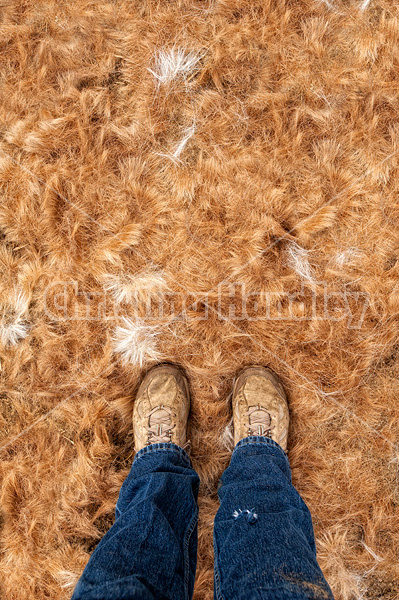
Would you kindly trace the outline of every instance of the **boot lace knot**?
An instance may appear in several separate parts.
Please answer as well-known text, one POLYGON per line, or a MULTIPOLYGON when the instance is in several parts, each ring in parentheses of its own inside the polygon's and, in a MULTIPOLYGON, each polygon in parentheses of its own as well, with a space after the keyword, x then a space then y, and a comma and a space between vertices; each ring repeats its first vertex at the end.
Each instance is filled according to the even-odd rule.
POLYGON ((245 427, 246 427, 248 431, 248 435, 255 435, 264 436, 270 438, 272 437, 272 431, 275 427, 271 425, 271 415, 265 408, 258 404, 257 406, 250 406, 246 414, 248 415, 248 423, 245 423, 245 427))
POLYGON ((147 433, 147 440, 146 445, 157 443, 167 443, 171 441, 172 436, 172 432, 176 425, 172 425, 172 418, 174 414, 171 408, 163 405, 155 406, 148 415, 148 426, 146 427, 147 433))

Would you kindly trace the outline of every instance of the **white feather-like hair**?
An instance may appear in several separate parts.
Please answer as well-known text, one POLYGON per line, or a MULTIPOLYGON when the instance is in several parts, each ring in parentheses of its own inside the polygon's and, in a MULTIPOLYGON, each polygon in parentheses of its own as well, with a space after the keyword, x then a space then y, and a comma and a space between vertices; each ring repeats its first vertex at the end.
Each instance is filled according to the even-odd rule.
POLYGON ((303 280, 314 282, 314 277, 313 270, 310 264, 309 259, 310 251, 302 247, 295 242, 289 242, 287 249, 287 262, 288 266, 294 270, 300 277, 303 280))
POLYGON ((0 341, 3 346, 9 346, 17 344, 19 341, 27 336, 29 330, 29 326, 26 318, 26 314, 28 310, 29 303, 29 299, 23 292, 15 290, 10 299, 7 303, 2 304, 0 310, 0 341))
POLYGON ((166 50, 159 50, 156 55, 153 69, 149 68, 147 69, 156 79, 161 84, 166 84, 178 79, 186 79, 196 68, 203 55, 200 51, 186 51, 185 49, 172 47, 166 50))
POLYGON ((161 271, 153 271, 140 273, 136 275, 128 275, 119 276, 111 274, 104 275, 103 280, 104 289, 112 295, 117 304, 128 303, 134 301, 146 301, 151 297, 162 294, 167 288, 166 281, 164 275, 161 271))
POLYGON ((148 360, 159 361, 163 358, 157 347, 157 338, 161 333, 159 327, 155 326, 151 327, 142 323, 138 320, 135 321, 126 317, 122 317, 122 325, 119 325, 115 328, 113 338, 114 352, 120 354, 123 362, 142 367, 148 360))

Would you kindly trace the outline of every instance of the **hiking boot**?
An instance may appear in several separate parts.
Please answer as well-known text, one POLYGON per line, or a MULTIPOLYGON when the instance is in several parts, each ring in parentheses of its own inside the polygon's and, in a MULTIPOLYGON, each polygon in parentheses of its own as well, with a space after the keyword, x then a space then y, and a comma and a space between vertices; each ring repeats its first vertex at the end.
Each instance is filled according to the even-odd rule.
POLYGON ((133 429, 136 452, 142 448, 151 444, 163 442, 171 442, 183 447, 186 442, 187 423, 190 406, 190 399, 187 379, 181 370, 175 366, 166 364, 156 366, 149 371, 143 380, 137 393, 133 411, 133 429))
POLYGON ((259 366, 246 367, 238 376, 234 384, 232 400, 234 431, 234 441, 235 445, 240 439, 250 436, 262 436, 270 438, 279 444, 286 453, 287 445, 289 418, 289 413, 286 395, 278 377, 271 369, 259 366))

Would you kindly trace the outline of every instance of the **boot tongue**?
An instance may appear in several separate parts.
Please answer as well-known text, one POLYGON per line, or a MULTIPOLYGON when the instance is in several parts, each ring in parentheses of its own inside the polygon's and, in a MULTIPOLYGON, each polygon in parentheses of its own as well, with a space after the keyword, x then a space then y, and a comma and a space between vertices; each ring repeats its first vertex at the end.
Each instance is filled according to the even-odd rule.
POLYGON ((149 423, 151 427, 155 425, 170 425, 171 423, 171 417, 170 412, 166 410, 162 407, 161 407, 153 413, 150 418, 150 423, 149 423))
POLYGON ((251 426, 256 425, 261 425, 265 427, 266 428, 270 427, 271 422, 271 418, 269 413, 265 410, 260 409, 256 410, 252 410, 250 416, 249 421, 251 426))

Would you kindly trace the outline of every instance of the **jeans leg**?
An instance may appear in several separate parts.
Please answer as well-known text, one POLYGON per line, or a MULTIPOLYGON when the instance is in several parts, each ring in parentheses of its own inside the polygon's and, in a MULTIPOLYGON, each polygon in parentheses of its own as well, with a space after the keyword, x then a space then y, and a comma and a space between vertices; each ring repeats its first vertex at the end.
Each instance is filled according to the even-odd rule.
POLYGON ((199 479, 192 467, 185 450, 171 443, 157 443, 141 449, 136 455, 130 472, 122 486, 116 507, 116 519, 114 524, 102 539, 94 551, 75 589, 72 600, 190 600, 193 592, 197 555, 197 532, 198 510, 197 502, 199 479))
POLYGON ((215 575, 215 599, 223 600, 333 600, 332 593, 318 565, 311 517, 308 509, 291 482, 291 472, 288 460, 284 452, 276 442, 261 436, 251 436, 240 441, 234 449, 230 465, 223 474, 218 492, 221 503, 214 523, 215 575))

